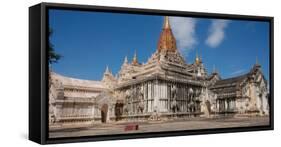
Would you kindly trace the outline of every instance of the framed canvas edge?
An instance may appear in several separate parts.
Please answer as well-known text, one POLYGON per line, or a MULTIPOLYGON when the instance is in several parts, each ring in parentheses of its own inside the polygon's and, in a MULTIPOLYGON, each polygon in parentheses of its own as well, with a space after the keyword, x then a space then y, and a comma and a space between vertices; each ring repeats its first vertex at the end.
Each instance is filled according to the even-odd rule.
MULTIPOLYGON (((145 138, 166 137, 189 135, 218 134, 216 133, 229 133, 242 132, 257 131, 274 130, 274 63, 274 59, 273 61, 274 53, 273 54, 274 46, 274 17, 266 16, 239 15, 235 14, 224 14, 214 13, 196 12, 180 11, 168 10, 146 9, 133 8, 100 6, 90 5, 62 4, 63 3, 40 3, 41 11, 40 28, 41 26, 41 48, 40 46, 41 53, 41 57, 40 61, 41 65, 41 102, 40 104, 41 108, 40 112, 41 112, 40 124, 41 132, 40 141, 31 140, 38 143, 43 144, 66 143, 81 142, 96 141, 117 140, 145 138), (211 129, 189 130, 180 131, 160 132, 125 134, 110 135, 88 136, 80 137, 62 138, 52 139, 48 137, 48 94, 47 90, 48 86, 48 78, 49 74, 48 71, 47 46, 46 42, 48 41, 47 33, 48 29, 47 27, 48 21, 47 11, 49 8, 68 9, 74 10, 91 11, 97 11, 122 13, 158 15, 182 16, 212 18, 227 19, 249 20, 262 21, 268 21, 270 24, 270 67, 270 112, 270 125, 266 126, 243 127, 235 128, 221 128, 211 129)), ((36 92, 29 88, 29 93, 36 92)), ((29 95, 29 101, 33 99, 29 95)), ((29 72, 31 72, 35 69, 30 69, 29 72)))

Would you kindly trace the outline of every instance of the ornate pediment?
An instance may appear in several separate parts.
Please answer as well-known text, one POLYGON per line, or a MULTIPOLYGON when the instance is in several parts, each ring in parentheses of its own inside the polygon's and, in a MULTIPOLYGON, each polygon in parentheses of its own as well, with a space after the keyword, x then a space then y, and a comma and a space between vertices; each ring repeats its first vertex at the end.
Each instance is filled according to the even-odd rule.
POLYGON ((112 93, 108 91, 106 91, 99 94, 99 95, 95 97, 95 104, 98 105, 99 108, 101 108, 104 104, 111 105, 115 103, 115 99, 112 93))

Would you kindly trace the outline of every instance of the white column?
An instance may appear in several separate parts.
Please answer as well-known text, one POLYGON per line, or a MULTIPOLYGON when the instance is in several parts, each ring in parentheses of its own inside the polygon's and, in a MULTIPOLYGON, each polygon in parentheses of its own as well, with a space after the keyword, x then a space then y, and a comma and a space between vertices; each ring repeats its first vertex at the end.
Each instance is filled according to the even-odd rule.
POLYGON ((224 100, 225 104, 225 110, 229 109, 228 108, 227 100, 226 99, 224 100))
POLYGON ((263 93, 262 96, 263 110, 265 113, 266 114, 270 113, 269 112, 268 108, 269 106, 267 98, 265 93, 263 93))
POLYGON ((168 110, 168 89, 167 91, 168 87, 166 82, 164 86, 165 86, 164 89, 164 94, 165 92, 164 97, 166 99, 165 101, 165 105, 164 108, 166 113, 168 110))
POLYGON ((157 80, 156 83, 154 85, 154 105, 153 110, 155 108, 159 109, 159 85, 157 80))

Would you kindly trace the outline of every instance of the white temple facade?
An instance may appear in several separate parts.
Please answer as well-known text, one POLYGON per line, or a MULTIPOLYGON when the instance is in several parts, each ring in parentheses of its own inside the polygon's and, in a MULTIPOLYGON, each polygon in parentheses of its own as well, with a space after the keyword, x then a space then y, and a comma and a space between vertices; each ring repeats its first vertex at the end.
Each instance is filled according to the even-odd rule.
POLYGON ((51 125, 71 123, 72 124, 85 125, 95 123, 104 123, 120 121, 135 121, 140 120, 145 121, 174 119, 188 117, 208 117, 224 115, 268 115, 269 113, 267 82, 262 73, 260 64, 256 63, 248 73, 240 76, 227 79, 222 79, 217 71, 214 70, 211 74, 208 74, 204 66, 202 59, 197 56, 194 63, 187 63, 177 49, 176 41, 169 23, 169 18, 165 16, 164 23, 158 44, 157 49, 151 56, 146 63, 139 64, 136 53, 130 63, 126 56, 123 64, 117 75, 113 75, 107 67, 103 77, 101 81, 95 81, 76 79, 63 76, 53 72, 50 73, 49 106, 49 124, 51 125))

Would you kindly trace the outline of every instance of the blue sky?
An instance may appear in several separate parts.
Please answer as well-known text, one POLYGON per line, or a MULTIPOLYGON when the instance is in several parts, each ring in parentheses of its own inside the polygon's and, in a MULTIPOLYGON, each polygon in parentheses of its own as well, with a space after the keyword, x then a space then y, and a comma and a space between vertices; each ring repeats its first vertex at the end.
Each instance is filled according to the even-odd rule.
MULTIPOLYGON (((148 59, 156 50, 158 39, 162 28, 163 20, 163 16, 110 13, 62 10, 50 10, 49 12, 49 24, 54 32, 50 39, 57 53, 63 56, 59 62, 52 65, 52 69, 56 72, 63 75, 82 79, 99 80, 101 79, 107 65, 108 65, 111 71, 115 74, 119 71, 125 56, 128 56, 129 62, 133 57, 135 51, 138 57, 139 62, 146 62, 148 59)), ((256 21, 224 20, 196 18, 170 17, 171 26, 177 41, 178 48, 188 63, 193 63, 197 51, 202 57, 203 62, 209 74, 212 72, 214 66, 219 72, 222 78, 226 78, 240 75, 249 71, 255 63, 257 58, 267 80, 269 75, 269 22, 256 21)))

